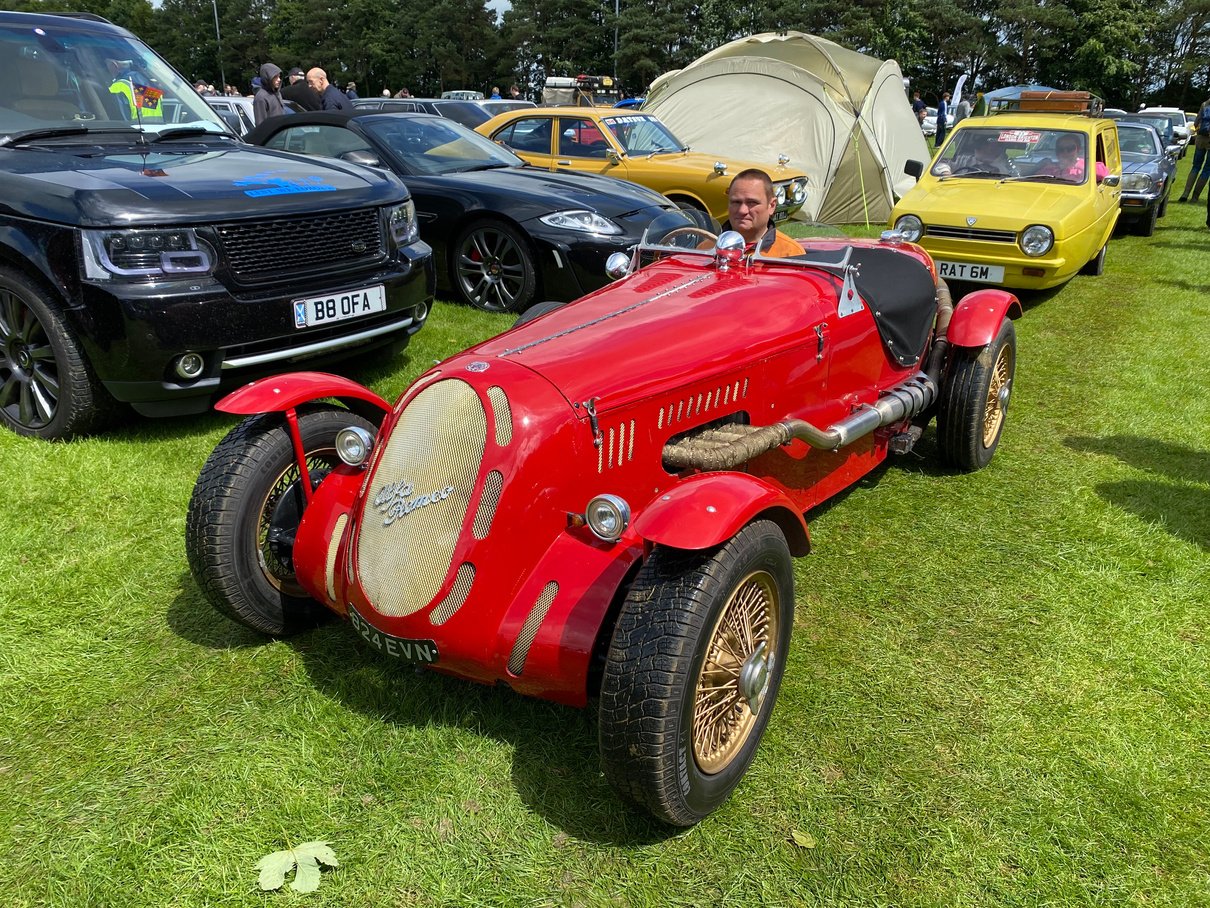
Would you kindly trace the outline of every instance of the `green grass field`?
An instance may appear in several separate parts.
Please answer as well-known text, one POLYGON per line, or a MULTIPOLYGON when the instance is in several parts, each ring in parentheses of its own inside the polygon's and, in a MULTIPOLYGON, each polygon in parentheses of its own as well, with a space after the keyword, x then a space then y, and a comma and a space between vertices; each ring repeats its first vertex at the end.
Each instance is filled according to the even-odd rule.
MULTIPOLYGON (((797 610, 790 664, 769 732, 743 786, 718 813, 688 832, 665 829, 615 797, 598 770, 595 715, 401 667, 367 650, 338 622, 286 642, 265 642, 211 611, 191 581, 182 547, 186 504, 200 467, 233 419, 132 420, 103 436, 57 446, 0 435, 0 778, 0 905, 15 906, 419 905, 584 906, 951 906, 1210 905, 1210 410, 1205 340, 1210 333, 1210 235, 1202 206, 1172 204, 1155 236, 1114 239, 1104 275, 1024 298, 1014 399, 1002 447, 986 471, 960 476, 938 468, 931 431, 916 448, 811 517, 815 553, 796 564, 797 610), (340 862, 314 895, 258 892, 254 864, 263 854, 311 840, 329 840, 340 862)), ((368 362, 350 373, 391 398, 432 362, 512 322, 442 303, 403 360, 368 362)))

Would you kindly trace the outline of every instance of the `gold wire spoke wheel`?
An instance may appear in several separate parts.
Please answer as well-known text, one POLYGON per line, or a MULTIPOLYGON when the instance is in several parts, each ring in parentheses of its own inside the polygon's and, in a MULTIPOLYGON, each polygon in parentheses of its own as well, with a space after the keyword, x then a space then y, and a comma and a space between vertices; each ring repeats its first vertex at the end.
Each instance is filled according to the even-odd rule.
POLYGON ((721 612, 711 633, 704 661, 696 682, 692 733, 694 758, 701 772, 711 774, 723 771, 742 750, 757 721, 759 708, 755 712, 749 701, 762 698, 770 677, 769 654, 776 652, 778 636, 779 593, 774 578, 766 571, 754 571, 738 584, 721 612))
POLYGON ((1007 405, 1007 400, 1012 374, 1012 351, 1008 345, 1001 348, 992 372, 985 404, 982 441, 985 447, 993 445, 1004 423, 1007 405))
MULTIPOLYGON (((273 519, 286 494, 301 494, 301 489, 297 484, 301 478, 296 463, 292 463, 278 477, 270 487, 260 507, 257 528, 257 556, 265 577, 274 588, 287 595, 294 596, 304 595, 302 589, 296 581, 293 566, 282 561, 273 550, 270 540, 273 519)), ((328 471, 337 463, 337 457, 334 449, 324 449, 309 453, 307 457, 308 471, 314 483, 317 471, 328 471)))

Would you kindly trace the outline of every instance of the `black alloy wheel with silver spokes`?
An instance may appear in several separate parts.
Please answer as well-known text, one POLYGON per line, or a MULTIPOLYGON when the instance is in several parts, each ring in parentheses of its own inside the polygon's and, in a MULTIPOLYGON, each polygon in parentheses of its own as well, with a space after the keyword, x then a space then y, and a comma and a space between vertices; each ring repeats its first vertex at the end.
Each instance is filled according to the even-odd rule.
POLYGON ((536 288, 536 274, 532 255, 526 241, 516 230, 504 223, 492 221, 473 224, 461 231, 453 247, 452 275, 454 285, 462 299, 475 308, 496 312, 521 311, 532 302, 536 288))
POLYGON ((98 420, 104 396, 67 325, 44 291, 21 273, 0 267, 0 421, 15 433, 51 440, 67 439, 88 429, 98 420))

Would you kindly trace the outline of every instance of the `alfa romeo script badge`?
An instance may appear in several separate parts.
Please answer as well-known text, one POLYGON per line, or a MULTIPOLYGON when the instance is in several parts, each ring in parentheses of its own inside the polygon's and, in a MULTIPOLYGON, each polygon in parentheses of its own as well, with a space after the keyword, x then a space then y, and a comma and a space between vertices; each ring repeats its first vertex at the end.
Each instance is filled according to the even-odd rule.
POLYGON ((454 491, 454 487, 449 486, 415 496, 413 484, 405 479, 393 483, 389 483, 379 488, 374 497, 374 505, 384 515, 383 526, 390 526, 398 519, 407 515, 418 509, 447 499, 454 491))

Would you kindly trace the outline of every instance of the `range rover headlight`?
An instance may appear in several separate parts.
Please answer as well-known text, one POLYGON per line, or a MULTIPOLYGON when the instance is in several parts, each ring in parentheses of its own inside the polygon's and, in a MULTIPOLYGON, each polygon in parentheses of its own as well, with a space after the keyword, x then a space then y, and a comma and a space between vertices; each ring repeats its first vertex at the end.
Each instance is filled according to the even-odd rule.
POLYGON ((1049 228, 1041 225, 1033 225, 1028 227, 1022 232, 1019 242, 1020 249, 1028 256, 1035 257, 1044 255, 1052 249, 1054 241, 1054 234, 1049 228))
POLYGON ((585 513, 585 519, 589 527, 596 536, 604 541, 611 542, 617 541, 625 531, 630 522, 631 512, 628 504, 618 496, 607 494, 594 497, 588 504, 585 513))
POLYGON ((414 202, 410 199, 401 204, 387 207, 384 211, 388 235, 392 244, 396 248, 405 247, 416 241, 419 235, 414 202))
POLYGON ((337 453, 342 462, 350 466, 357 467, 365 463, 373 449, 373 436, 366 430, 359 426, 350 426, 342 429, 337 433, 335 441, 337 453))
POLYGON ((214 271, 216 257, 209 244, 199 239, 192 228, 173 229, 82 229, 83 265, 86 278, 93 280, 153 280, 161 278, 185 278, 208 274, 214 271))
POLYGON ((1147 173, 1128 173, 1123 175, 1121 186, 1122 191, 1129 192, 1149 193, 1154 191, 1155 187, 1153 180, 1147 173))
POLYGON ((615 236, 623 233, 622 228, 612 221, 594 212, 587 210, 568 210, 555 212, 540 217, 539 220, 544 224, 551 227, 598 235, 615 236))
POLYGON ((899 217, 895 223, 895 228, 902 236, 905 241, 915 243, 919 241, 923 233, 923 224, 920 218, 914 215, 909 214, 899 217))

